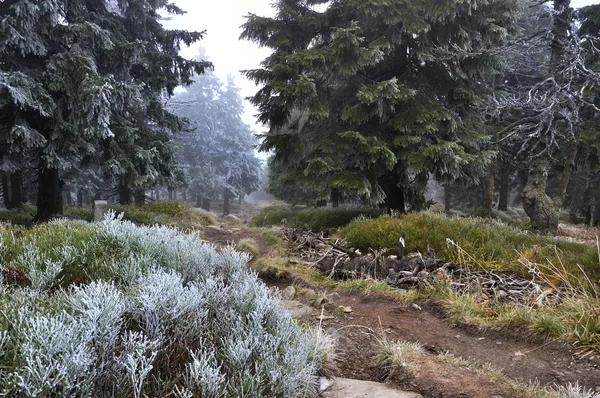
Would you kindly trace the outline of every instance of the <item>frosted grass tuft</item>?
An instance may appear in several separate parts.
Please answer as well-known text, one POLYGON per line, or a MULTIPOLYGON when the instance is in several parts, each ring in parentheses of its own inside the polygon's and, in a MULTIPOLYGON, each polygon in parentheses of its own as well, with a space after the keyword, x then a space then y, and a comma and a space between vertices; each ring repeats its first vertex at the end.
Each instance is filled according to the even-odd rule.
MULTIPOLYGON (((317 377, 328 355, 329 344, 323 334, 303 331, 280 306, 267 287, 245 266, 250 257, 229 247, 220 251, 193 235, 187 235, 168 227, 139 227, 111 213, 100 223, 73 226, 67 222, 53 222, 47 226, 48 241, 41 235, 28 240, 10 265, 28 271, 31 281, 30 287, 10 286, 0 291, 3 315, 0 324, 0 395, 32 397, 39 396, 74 396, 117 397, 172 394, 178 397, 262 397, 314 397, 317 390, 317 377), (85 273, 82 284, 56 290, 57 282, 71 269, 80 274, 78 262, 89 261, 91 255, 100 256, 85 273), (77 241, 74 236, 83 229, 85 241, 77 241)), ((8 241, 7 232, 0 231, 0 241, 8 241)))

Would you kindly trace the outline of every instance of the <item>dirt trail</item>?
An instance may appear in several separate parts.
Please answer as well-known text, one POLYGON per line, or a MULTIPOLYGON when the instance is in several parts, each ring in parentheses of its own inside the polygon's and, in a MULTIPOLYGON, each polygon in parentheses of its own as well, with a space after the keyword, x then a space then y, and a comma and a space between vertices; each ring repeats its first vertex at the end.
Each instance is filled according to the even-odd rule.
MULTIPOLYGON (((482 370, 486 363, 509 378, 527 384, 536 382, 544 386, 578 384, 595 391, 600 391, 600 358, 596 353, 582 358, 575 347, 558 341, 545 341, 533 338, 525 332, 516 330, 486 330, 464 325, 453 325, 446 319, 443 309, 438 305, 430 303, 420 303, 416 305, 400 305, 391 298, 377 295, 366 295, 361 292, 343 293, 334 301, 335 305, 350 306, 354 311, 348 315, 334 310, 326 313, 332 318, 322 321, 322 326, 339 337, 339 357, 335 376, 366 380, 381 381, 383 373, 373 365, 382 334, 390 341, 407 341, 420 343, 426 352, 407 358, 409 374, 392 378, 390 382, 404 389, 420 392, 426 398, 440 397, 447 398, 489 398, 495 395, 504 398, 520 398, 519 393, 500 379, 483 375, 482 370), (466 360, 472 366, 458 365, 450 357, 439 354, 450 354, 454 357, 466 360)), ((252 238, 258 243, 263 256, 269 256, 271 249, 262 237, 246 227, 237 225, 231 227, 223 226, 223 231, 213 229, 205 233, 205 238, 215 243, 235 242, 242 238, 252 238)), ((265 280, 268 285, 282 289, 289 285, 291 281, 265 280)), ((312 319, 316 325, 318 320, 312 319)))
MULTIPOLYGON (((365 379, 377 378, 381 370, 365 365, 373 362, 377 341, 383 331, 387 339, 393 341, 403 340, 420 343, 431 356, 447 353, 481 365, 488 364, 512 379, 526 383, 537 382, 543 385, 577 383, 594 390, 600 386, 600 362, 595 354, 582 359, 576 355, 576 348, 554 341, 532 341, 521 333, 506 331, 481 330, 474 327, 454 326, 444 319, 443 312, 438 306, 430 304, 419 304, 419 310, 413 306, 399 306, 390 298, 378 296, 368 296, 358 293, 340 295, 340 304, 353 307, 354 312, 345 318, 340 317, 322 322, 325 328, 339 329, 344 358, 339 365, 344 376, 365 379), (360 325, 376 331, 374 336, 360 325)), ((473 380, 475 372, 459 372, 453 377, 463 377, 448 388, 456 387, 459 391, 437 392, 433 395, 427 395, 427 391, 420 391, 428 396, 450 397, 454 393, 465 393, 456 396, 489 397, 491 392, 507 397, 498 391, 490 391, 477 380, 473 380)), ((431 389, 438 390, 437 385, 444 386, 447 382, 446 378, 439 374, 422 375, 428 367, 421 368, 421 374, 416 383, 422 387, 429 384, 431 389)), ((506 388, 494 387, 507 394, 506 388)))

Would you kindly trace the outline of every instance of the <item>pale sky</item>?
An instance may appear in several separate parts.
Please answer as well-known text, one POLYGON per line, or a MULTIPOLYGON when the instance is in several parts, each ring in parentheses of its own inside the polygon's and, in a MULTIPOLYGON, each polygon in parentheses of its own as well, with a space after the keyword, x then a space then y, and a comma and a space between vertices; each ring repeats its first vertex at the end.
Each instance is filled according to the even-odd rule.
MULTIPOLYGON (((272 16, 276 13, 271 6, 272 0, 175 0, 176 4, 188 13, 183 16, 173 17, 172 21, 165 21, 165 27, 173 29, 183 29, 191 31, 208 31, 201 43, 210 59, 215 64, 215 74, 225 81, 228 74, 234 75, 237 85, 242 89, 241 93, 244 98, 251 96, 257 91, 257 87, 238 72, 241 70, 258 68, 262 60, 269 55, 269 49, 259 48, 255 43, 239 39, 242 30, 240 26, 245 22, 245 15, 252 13, 262 16, 272 16)), ((246 113, 243 120, 248 124, 254 125, 256 120, 253 116, 256 112, 246 100, 246 113)), ((572 7, 577 8, 587 5, 598 3, 599 0, 572 0, 572 7)), ((190 58, 196 55, 198 49, 194 48, 182 51, 182 55, 190 58)), ((259 132, 264 128, 257 124, 254 131, 259 132)))

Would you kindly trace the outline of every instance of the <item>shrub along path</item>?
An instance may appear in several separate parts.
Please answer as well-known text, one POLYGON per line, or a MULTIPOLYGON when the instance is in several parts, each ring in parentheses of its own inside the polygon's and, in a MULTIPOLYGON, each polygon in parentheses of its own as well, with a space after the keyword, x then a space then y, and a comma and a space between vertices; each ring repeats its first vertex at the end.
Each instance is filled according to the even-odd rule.
MULTIPOLYGON (((551 387, 564 386, 576 383, 593 391, 600 391, 600 359, 598 354, 578 355, 579 350, 574 346, 557 341, 545 341, 534 337, 527 331, 506 329, 498 330, 482 329, 471 326, 450 323, 440 305, 433 303, 399 304, 395 298, 377 294, 367 294, 361 291, 327 291, 307 284, 297 276, 286 279, 263 278, 268 285, 281 289, 294 284, 298 293, 296 298, 308 304, 315 305, 315 298, 329 296, 322 304, 327 303, 323 319, 312 317, 308 321, 315 324, 322 323, 324 329, 339 337, 339 356, 333 376, 376 381, 388 380, 391 384, 403 389, 419 392, 426 398, 442 397, 447 398, 463 397, 480 398, 500 397, 505 398, 526 398, 559 397, 523 387, 533 383, 551 387), (411 351, 405 354, 403 369, 390 377, 389 372, 381 366, 375 365, 377 356, 381 351, 381 340, 417 342, 423 346, 423 352, 411 351), (351 307, 352 312, 345 313, 339 307, 351 307)), ((222 221, 220 227, 225 233, 215 230, 205 232, 205 238, 220 244, 251 238, 257 242, 261 257, 272 257, 277 250, 268 244, 264 236, 237 222, 232 225, 222 221)))

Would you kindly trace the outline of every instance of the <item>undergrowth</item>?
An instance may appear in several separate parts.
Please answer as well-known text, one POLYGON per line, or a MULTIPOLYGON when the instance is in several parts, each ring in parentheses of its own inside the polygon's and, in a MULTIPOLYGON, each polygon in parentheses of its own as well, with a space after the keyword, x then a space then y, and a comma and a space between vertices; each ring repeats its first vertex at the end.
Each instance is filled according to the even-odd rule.
POLYGON ((316 208, 316 209, 297 207, 293 207, 286 205, 266 206, 256 215, 251 219, 251 225, 259 227, 265 227, 282 224, 290 226, 296 226, 311 229, 315 231, 333 229, 345 226, 353 219, 359 216, 374 217, 381 215, 381 211, 372 209, 332 208, 316 208))
MULTIPOLYGON (((123 219, 134 222, 139 225, 152 225, 156 224, 174 226, 184 230, 200 228, 207 225, 212 225, 216 224, 216 217, 210 213, 193 207, 188 203, 176 201, 159 201, 141 206, 127 205, 111 205, 108 207, 118 213, 123 213, 123 219)), ((36 207, 24 205, 18 208, 9 210, 4 209, 0 210, 0 221, 10 222, 14 224, 28 227, 32 225, 32 220, 36 212, 36 207)), ((66 206, 63 211, 64 215, 73 218, 88 221, 93 221, 94 214, 92 207, 84 207, 66 206)))
POLYGON ((227 247, 219 251, 193 234, 185 234, 166 226, 144 227, 112 216, 97 224, 60 220, 26 229, 0 223, 0 396, 50 396, 141 397, 145 396, 204 397, 281 397, 316 396, 317 379, 331 348, 331 339, 320 331, 301 329, 279 305, 270 292, 245 266, 249 256, 227 247))
POLYGON ((341 235, 347 239, 350 245, 366 252, 370 248, 397 251, 401 223, 406 233, 406 252, 425 252, 429 247, 440 257, 456 263, 463 263, 475 269, 491 269, 514 273, 523 276, 528 276, 528 269, 521 264, 525 260, 534 263, 563 263, 575 277, 583 277, 578 265, 591 279, 600 280, 600 266, 596 247, 573 242, 569 242, 538 235, 512 227, 495 220, 478 218, 448 218, 442 215, 429 213, 403 215, 398 217, 383 216, 376 219, 355 219, 341 231, 341 235), (448 238, 457 245, 448 244, 448 238))

